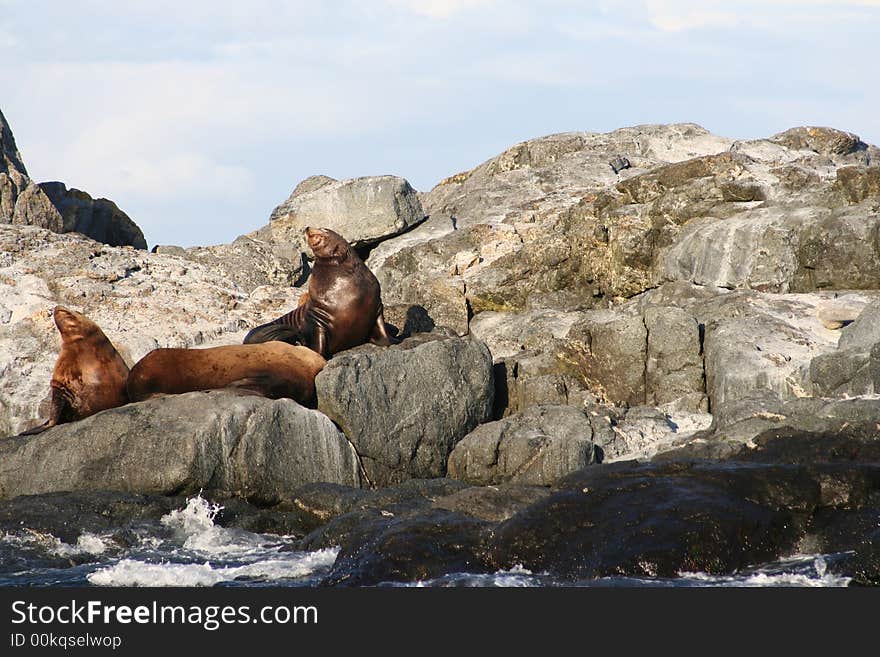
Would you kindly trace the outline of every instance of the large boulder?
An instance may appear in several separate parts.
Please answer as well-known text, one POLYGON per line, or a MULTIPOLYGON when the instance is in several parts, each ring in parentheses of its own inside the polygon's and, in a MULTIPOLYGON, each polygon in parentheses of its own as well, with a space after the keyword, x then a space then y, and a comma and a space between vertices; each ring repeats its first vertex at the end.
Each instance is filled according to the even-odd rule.
POLYGON ((441 477, 445 475, 448 456, 456 442, 478 425, 491 417, 493 402, 492 358, 485 344, 475 339, 421 334, 391 347, 362 346, 334 356, 316 379, 318 407, 341 428, 361 457, 368 481, 375 486, 385 486, 412 478, 441 477))
MULTIPOLYGON (((513 483, 531 485, 548 485, 563 476, 601 460, 595 444, 592 418, 584 411, 568 406, 548 406, 534 406, 521 413, 479 426, 457 443, 449 458, 447 476, 476 485, 494 485, 502 483, 513 483)), ((607 422, 602 429, 610 431, 607 422)))
POLYGON ((220 497, 234 495, 267 503, 277 503, 305 484, 324 481, 358 487, 361 481, 357 455, 347 440, 325 416, 287 399, 274 400, 217 391, 168 396, 104 411, 77 422, 60 425, 35 436, 22 436, 0 441, 0 498, 64 491, 109 490, 148 494, 181 494, 201 491, 220 497))
POLYGON ((425 216, 415 190, 402 178, 394 176, 373 176, 338 181, 323 178, 306 185, 300 184, 286 201, 275 208, 270 216, 270 227, 273 240, 278 242, 301 243, 303 230, 308 226, 317 226, 331 229, 342 235, 355 246, 375 243, 406 231, 423 220, 425 216))

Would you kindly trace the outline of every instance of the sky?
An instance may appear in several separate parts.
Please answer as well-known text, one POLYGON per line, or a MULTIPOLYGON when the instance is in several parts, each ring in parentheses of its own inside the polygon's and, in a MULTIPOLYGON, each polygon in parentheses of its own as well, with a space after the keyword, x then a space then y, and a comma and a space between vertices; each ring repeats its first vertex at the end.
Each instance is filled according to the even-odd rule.
POLYGON ((142 229, 149 244, 205 245, 224 243, 267 224, 270 213, 305 176, 320 174, 341 178, 390 174, 405 177, 416 190, 428 191, 446 176, 472 168, 522 140, 565 131, 603 132, 645 123, 695 122, 718 135, 740 139, 767 137, 797 125, 829 126, 857 133, 866 142, 880 145, 880 0, 599 0, 367 0, 355 1, 207 0, 0 0, 0 104, 32 179, 55 180, 116 202, 142 229))

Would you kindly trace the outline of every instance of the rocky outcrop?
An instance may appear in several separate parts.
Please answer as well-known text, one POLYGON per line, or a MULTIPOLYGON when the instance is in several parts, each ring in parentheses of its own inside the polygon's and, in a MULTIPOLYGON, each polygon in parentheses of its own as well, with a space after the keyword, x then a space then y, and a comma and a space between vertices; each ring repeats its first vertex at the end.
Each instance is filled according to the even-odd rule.
POLYGON ((63 220, 62 232, 78 232, 100 242, 113 246, 122 246, 129 245, 139 249, 147 249, 147 243, 139 227, 112 201, 105 199, 93 199, 88 193, 73 188, 69 189, 62 182, 46 182, 39 185, 54 206, 61 215, 63 220))
POLYGON ((423 220, 425 215, 416 193, 406 180, 393 176, 375 176, 337 181, 323 176, 310 178, 300 183, 287 200, 275 208, 270 216, 270 228, 273 241, 297 244, 302 243, 302 231, 309 226, 329 228, 342 235, 355 246, 372 244, 406 231, 423 220))
POLYGON ((290 400, 273 400, 224 392, 197 392, 160 398, 105 411, 78 422, 60 425, 37 436, 24 436, 0 441, 0 498, 64 491, 103 490, 168 495, 204 492, 222 497, 234 495, 268 504, 280 501, 308 482, 328 482, 356 486, 361 485, 357 456, 348 441, 324 415, 302 407, 290 400))
POLYGON ((78 232, 98 241, 114 246, 130 245, 140 249, 146 249, 147 245, 141 230, 115 203, 106 199, 94 199, 86 193, 73 188, 69 189, 61 182, 49 182, 37 184, 30 180, 8 124, 0 112, 0 193, 0 223, 37 226, 59 233, 78 232))
POLYGON ((485 345, 476 339, 424 334, 387 348, 366 345, 334 356, 316 379, 318 408, 341 428, 361 457, 368 482, 376 486, 385 486, 412 478, 441 477, 445 475, 448 455, 457 441, 479 424, 490 418, 493 404, 493 386, 491 357, 485 345))

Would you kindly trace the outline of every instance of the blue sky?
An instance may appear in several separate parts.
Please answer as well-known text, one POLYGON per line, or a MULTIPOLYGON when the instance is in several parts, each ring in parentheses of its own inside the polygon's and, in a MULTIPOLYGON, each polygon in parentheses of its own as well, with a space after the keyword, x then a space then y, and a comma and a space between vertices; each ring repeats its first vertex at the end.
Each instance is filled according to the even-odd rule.
POLYGON ((322 173, 336 178, 388 174, 404 176, 418 190, 427 191, 444 177, 472 167, 523 139, 573 130, 603 132, 638 123, 697 122, 720 136, 762 138, 796 125, 825 125, 855 132, 866 141, 880 145, 880 0, 775 0, 743 1, 681 0, 527 1, 509 0, 237 1, 0 0, 0 107, 10 123, 29 173, 38 181, 57 180, 117 202, 142 228, 149 244, 220 244, 268 223, 269 212, 306 176, 322 173))

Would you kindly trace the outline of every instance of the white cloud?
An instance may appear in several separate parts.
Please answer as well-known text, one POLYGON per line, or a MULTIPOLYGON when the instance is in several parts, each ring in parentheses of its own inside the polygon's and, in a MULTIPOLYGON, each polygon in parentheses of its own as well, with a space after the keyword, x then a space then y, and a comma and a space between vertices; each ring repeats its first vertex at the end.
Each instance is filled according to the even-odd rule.
POLYGON ((421 16, 434 19, 447 19, 468 10, 494 5, 494 0, 387 0, 392 7, 400 7, 421 16))

